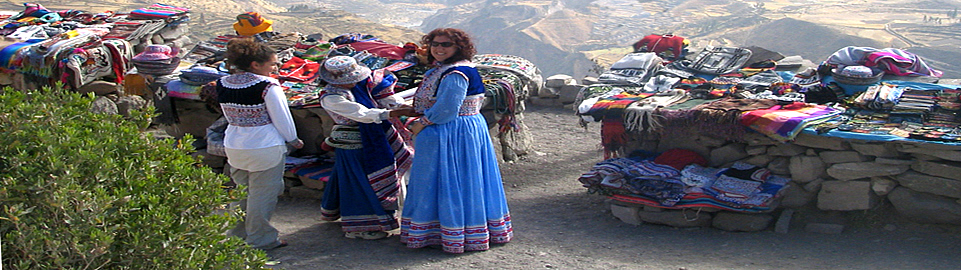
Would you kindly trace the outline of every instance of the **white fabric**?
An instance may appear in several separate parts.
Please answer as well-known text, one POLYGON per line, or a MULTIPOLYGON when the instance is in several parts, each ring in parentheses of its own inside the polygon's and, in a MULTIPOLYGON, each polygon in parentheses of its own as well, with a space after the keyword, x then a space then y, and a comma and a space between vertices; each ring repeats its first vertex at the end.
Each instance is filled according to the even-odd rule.
POLYGON ((277 85, 270 84, 264 98, 268 113, 273 124, 269 125, 250 127, 244 127, 229 125, 225 133, 225 139, 224 144, 225 148, 238 149, 257 149, 280 145, 281 146, 285 145, 285 142, 290 142, 298 139, 295 126, 285 96, 281 87, 277 85))
POLYGON ((659 57, 655 53, 651 52, 647 52, 645 53, 631 53, 626 55, 612 65, 609 69, 647 69, 652 66, 652 62, 655 60, 660 61, 659 57))
POLYGON ((257 149, 237 149, 225 148, 225 151, 228 157, 228 162, 231 166, 231 167, 253 172, 266 170, 275 166, 279 163, 284 163, 287 150, 286 145, 281 145, 279 146, 275 146, 257 149))
MULTIPOLYGON (((389 110, 376 108, 368 108, 358 103, 352 101, 352 97, 348 97, 339 93, 330 93, 321 100, 321 106, 327 111, 358 122, 365 123, 375 123, 389 119, 389 110)), ((399 97, 391 96, 377 101, 381 106, 390 107, 395 107, 403 102, 399 97)))

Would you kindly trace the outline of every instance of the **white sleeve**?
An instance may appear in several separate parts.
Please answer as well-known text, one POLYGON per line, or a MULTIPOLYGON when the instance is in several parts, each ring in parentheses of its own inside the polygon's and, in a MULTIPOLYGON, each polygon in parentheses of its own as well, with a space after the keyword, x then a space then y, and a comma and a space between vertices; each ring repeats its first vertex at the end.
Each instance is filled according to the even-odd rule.
POLYGON ((368 108, 356 102, 348 100, 344 96, 336 94, 327 94, 321 101, 322 108, 328 111, 355 121, 363 123, 374 123, 389 119, 389 110, 384 109, 368 108))
POLYGON ((297 140, 298 138, 295 124, 294 124, 286 98, 281 87, 277 85, 271 84, 268 88, 264 98, 268 113, 273 124, 286 142, 291 142, 297 140))
POLYGON ((405 102, 403 98, 396 94, 394 94, 381 99, 377 100, 378 106, 379 104, 381 108, 383 108, 393 109, 405 104, 405 102))

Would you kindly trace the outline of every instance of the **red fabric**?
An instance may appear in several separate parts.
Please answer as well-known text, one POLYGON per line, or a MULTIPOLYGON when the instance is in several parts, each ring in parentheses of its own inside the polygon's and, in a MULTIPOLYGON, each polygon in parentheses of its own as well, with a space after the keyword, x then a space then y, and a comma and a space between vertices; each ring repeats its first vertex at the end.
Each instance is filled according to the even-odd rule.
POLYGON ((639 51, 642 47, 646 49, 647 52, 653 52, 659 55, 665 51, 672 50, 675 57, 680 57, 684 44, 684 38, 682 37, 671 35, 649 35, 636 42, 633 46, 635 51, 639 51))
POLYGON ((342 45, 343 46, 350 46, 356 51, 367 51, 375 55, 393 60, 399 60, 403 59, 408 49, 399 46, 377 41, 360 41, 342 45))
POLYGON ((299 82, 308 83, 312 82, 317 77, 320 66, 320 64, 316 62, 299 58, 300 57, 294 57, 283 64, 278 71, 280 79, 299 82))
POLYGON ((617 157, 617 151, 621 149, 627 142, 627 135, 621 119, 612 120, 605 118, 602 122, 601 128, 602 146, 604 147, 605 153, 604 158, 608 159, 617 157))
POLYGON ((667 151, 655 158, 654 162, 658 164, 667 165, 673 167, 678 170, 681 170, 685 167, 691 164, 697 164, 703 166, 708 166, 708 161, 703 156, 691 150, 676 148, 667 151))

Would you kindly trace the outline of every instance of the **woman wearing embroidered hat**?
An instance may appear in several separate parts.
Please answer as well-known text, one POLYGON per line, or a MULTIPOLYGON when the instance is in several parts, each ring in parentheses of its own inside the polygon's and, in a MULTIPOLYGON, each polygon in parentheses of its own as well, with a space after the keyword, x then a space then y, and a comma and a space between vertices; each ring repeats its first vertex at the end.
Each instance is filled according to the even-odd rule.
POLYGON ((228 233, 243 238, 252 248, 269 249, 286 246, 286 242, 278 239, 278 230, 270 224, 270 219, 276 207, 278 197, 285 189, 283 178, 286 154, 288 149, 285 142, 298 149, 303 146, 303 142, 298 138, 292 117, 287 104, 285 95, 278 81, 268 76, 276 70, 277 60, 274 50, 249 38, 240 38, 229 41, 226 56, 228 64, 234 67, 235 73, 218 79, 216 87, 218 100, 229 124, 225 132, 224 145, 230 167, 230 174, 235 183, 247 186, 247 198, 240 201, 241 208, 246 211, 244 221, 228 233))
POLYGON ((320 70, 320 77, 328 83, 321 98, 321 105, 334 119, 335 124, 330 135, 324 142, 325 148, 333 147, 336 155, 333 172, 325 187, 321 209, 324 220, 331 221, 340 218, 345 237, 373 240, 388 237, 388 231, 398 228, 395 212, 399 207, 399 194, 402 188, 401 177, 409 169, 412 152, 398 132, 407 132, 393 126, 398 116, 416 116, 412 108, 403 104, 403 99, 393 95, 393 89, 397 79, 384 69, 372 70, 357 63, 354 58, 347 56, 335 56, 326 60, 320 70))
POLYGON ((417 136, 415 140, 415 155, 401 222, 401 241, 411 248, 440 245, 445 252, 456 253, 475 250, 488 250, 490 243, 508 243, 513 235, 510 215, 495 154, 485 119, 479 112, 483 102, 485 87, 477 70, 470 60, 476 52, 469 36, 460 29, 442 28, 431 31, 420 40, 428 49, 428 59, 437 66, 426 72, 423 81, 414 95, 414 107, 416 111, 425 115, 411 124, 411 129, 417 136))
POLYGON ((262 32, 272 31, 272 20, 264 19, 258 12, 245 12, 247 13, 240 14, 236 16, 237 21, 232 25, 238 35, 245 36, 252 36, 262 32))

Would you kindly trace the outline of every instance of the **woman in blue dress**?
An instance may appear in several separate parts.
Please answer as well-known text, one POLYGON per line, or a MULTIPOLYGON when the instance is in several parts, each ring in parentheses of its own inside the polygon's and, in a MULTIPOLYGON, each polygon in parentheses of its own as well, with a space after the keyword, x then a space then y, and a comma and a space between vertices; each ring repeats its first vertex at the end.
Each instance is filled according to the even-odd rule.
POLYGON ((437 66, 428 71, 414 96, 414 111, 425 114, 409 126, 416 136, 414 142, 415 152, 401 223, 401 241, 411 248, 419 248, 427 246, 441 246, 445 252, 454 253, 489 249, 490 243, 508 243, 512 237, 511 221, 497 161, 485 119, 479 112, 483 103, 485 88, 478 71, 470 61, 476 51, 468 35, 460 29, 442 28, 431 31, 420 40, 428 49, 428 60, 437 66))

